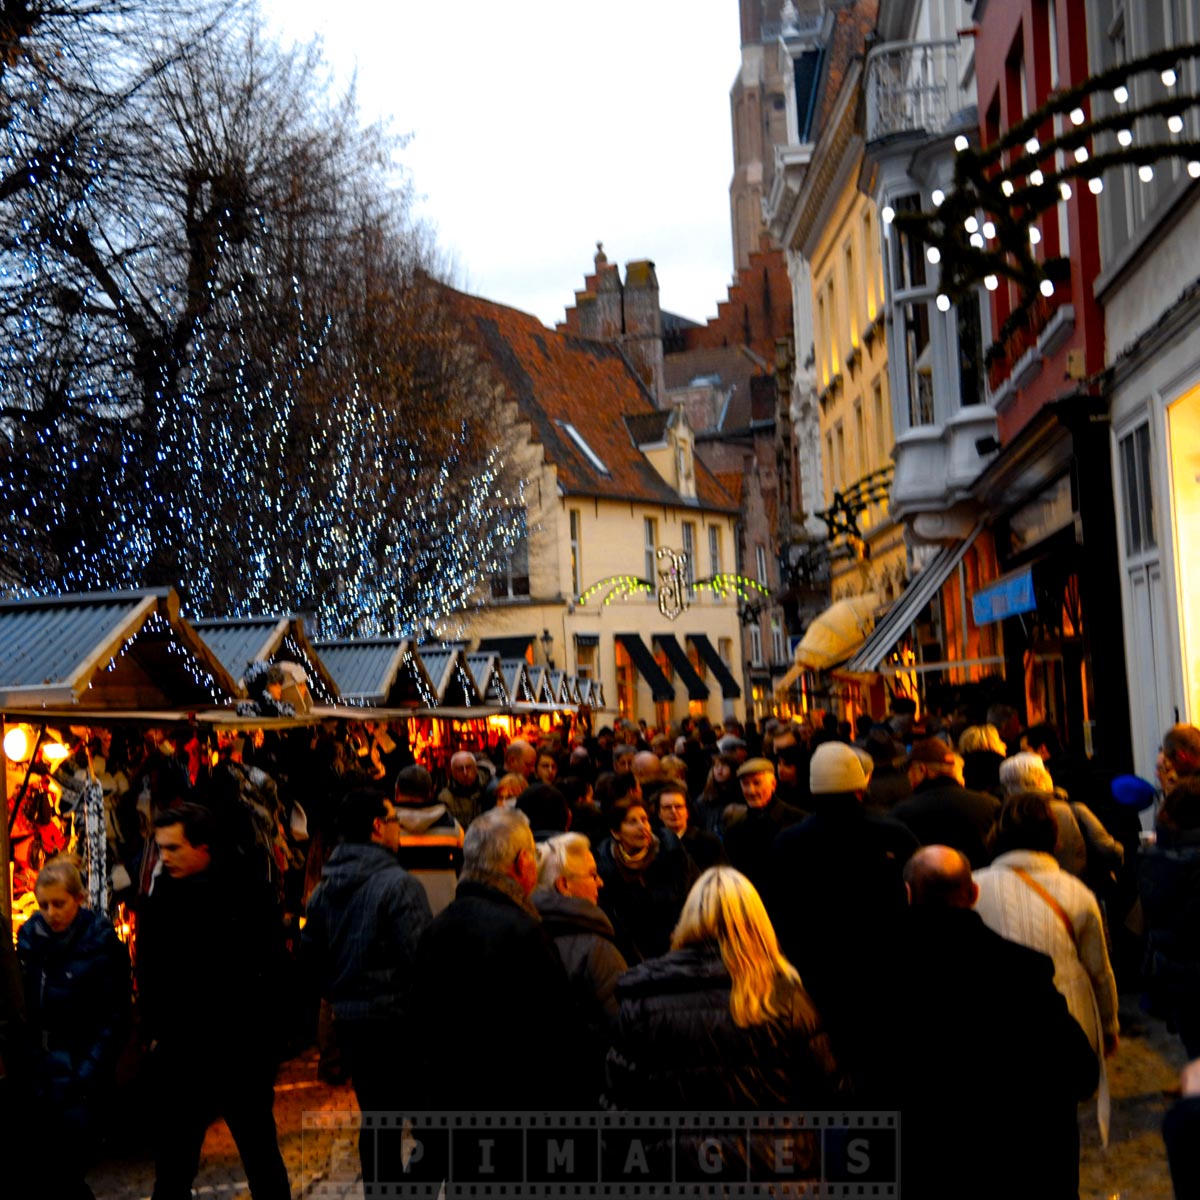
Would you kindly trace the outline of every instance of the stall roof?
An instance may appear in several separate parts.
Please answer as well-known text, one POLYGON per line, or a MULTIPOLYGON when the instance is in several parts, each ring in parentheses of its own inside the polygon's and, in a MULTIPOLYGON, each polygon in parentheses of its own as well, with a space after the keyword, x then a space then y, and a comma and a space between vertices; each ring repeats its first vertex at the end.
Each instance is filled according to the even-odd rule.
POLYGON ((467 654, 467 662, 476 684, 477 690, 486 703, 498 704, 504 706, 511 702, 501 665, 500 655, 493 652, 477 652, 467 654))
POLYGON ((374 638, 318 641, 313 645, 336 682, 343 700, 352 704, 404 707, 434 707, 437 703, 436 692, 411 640, 402 638, 374 638))
POLYGON ((438 706, 464 707, 468 708, 482 704, 483 700, 469 667, 465 653, 461 646, 449 645, 421 646, 417 652, 435 691, 438 706))
POLYGON ((173 587, 132 591, 53 596, 0 602, 0 708, 74 708, 85 704, 93 710, 156 710, 187 706, 208 706, 238 695, 237 685, 219 659, 180 615, 179 597, 173 587))
POLYGON ((316 653, 306 633, 303 617, 297 614, 279 614, 248 618, 207 618, 193 621, 192 625, 217 655, 231 676, 241 682, 249 665, 256 661, 272 662, 279 660, 295 662, 308 672, 310 690, 316 700, 332 704, 338 697, 338 686, 328 668, 316 653))
POLYGON ((525 659, 502 659, 501 668, 509 692, 510 704, 537 702, 537 695, 533 680, 531 679, 529 665, 525 659))

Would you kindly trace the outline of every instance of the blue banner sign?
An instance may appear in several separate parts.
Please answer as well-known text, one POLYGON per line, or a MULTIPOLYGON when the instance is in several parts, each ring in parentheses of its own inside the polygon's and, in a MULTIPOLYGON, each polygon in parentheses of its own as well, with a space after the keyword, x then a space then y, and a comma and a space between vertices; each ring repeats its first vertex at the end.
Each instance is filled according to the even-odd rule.
POLYGON ((1011 575, 972 595, 973 615, 976 626, 1001 620, 1007 617, 1036 610, 1036 602, 1031 568, 1011 575))

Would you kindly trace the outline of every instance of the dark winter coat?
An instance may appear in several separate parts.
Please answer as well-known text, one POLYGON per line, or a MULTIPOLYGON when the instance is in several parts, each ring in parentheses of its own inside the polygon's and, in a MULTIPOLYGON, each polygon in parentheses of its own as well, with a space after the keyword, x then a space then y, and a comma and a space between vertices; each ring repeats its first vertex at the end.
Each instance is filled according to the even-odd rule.
POLYGON ((335 848, 309 901, 301 943, 307 971, 323 996, 330 1001, 339 1022, 381 1019, 395 1020, 402 1017, 411 983, 418 939, 432 918, 425 890, 399 863, 394 853, 377 844, 342 843, 335 848))
POLYGON ((628 970, 626 961, 616 945, 612 923, 603 910, 583 898, 565 895, 551 889, 538 889, 530 898, 542 919, 543 929, 553 942, 567 972, 586 1039, 592 1080, 590 1102, 597 1102, 603 1090, 605 1056, 611 1041, 611 1027, 618 1009, 615 993, 617 981, 628 970))
POLYGON ((600 893, 600 905, 611 919, 617 936, 617 943, 627 961, 632 964, 664 953, 669 949, 670 937, 689 891, 699 874, 695 865, 674 835, 664 829, 657 836, 657 846, 647 864, 634 871, 617 861, 611 836, 595 850, 597 868, 604 885, 600 893))
POLYGON ((601 908, 579 897, 563 895, 553 889, 538 889, 530 898, 541 918, 544 931, 552 940, 576 992, 583 999, 591 998, 600 1011, 610 1017, 615 1017, 617 1010, 615 991, 617 981, 629 967, 618 949, 611 920, 601 908))
POLYGON ((1173 834, 1172 841, 1142 848, 1137 857, 1138 883, 1148 930, 1145 967, 1147 985, 1158 1010, 1167 1015, 1185 1017, 1190 1042, 1200 1011, 1200 830, 1173 834))
POLYGON ((765 900, 785 955, 795 966, 824 1016, 839 1060, 855 1076, 879 1054, 877 1013, 897 978, 896 938, 907 904, 902 874, 904 865, 918 845, 906 826, 865 809, 852 795, 814 797, 816 812, 806 820, 783 831, 775 843, 770 883, 765 900))
POLYGON ((282 970, 284 961, 281 918, 273 886, 238 873, 231 876, 214 867, 178 880, 164 873, 156 878, 153 891, 143 902, 137 916, 137 952, 138 1008, 143 1040, 218 1070, 240 1061, 256 1065, 277 1055, 283 1030, 279 1017, 282 970))
POLYGON ((1002 802, 990 793, 970 791, 949 777, 928 778, 919 783, 909 798, 895 805, 889 815, 907 826, 922 845, 948 845, 967 857, 973 870, 987 865, 991 857, 987 847, 987 838, 1000 812, 1002 802))
POLYGON ((1054 966, 1049 957, 1000 937, 968 908, 911 908, 903 935, 903 975, 879 1015, 894 1054, 887 1106, 900 1109, 902 1135, 899 1176, 911 1192, 928 1200, 989 1200, 1034 1193, 1049 1200, 1075 1198, 1078 1178, 1077 1103, 1092 1094, 1097 1084, 1098 1064, 1087 1037, 1053 984, 1054 966))
POLYGON ((564 966, 536 913, 512 878, 467 870, 460 879, 455 900, 428 925, 419 941, 410 1011, 416 1061, 417 1090, 426 1111, 562 1110, 588 1103, 577 1069, 586 1062, 581 1023, 564 966), (453 1037, 439 1036, 435 1031, 455 1030, 453 1037))
POLYGON ((802 821, 809 815, 806 811, 788 806, 777 795, 763 808, 747 807, 744 815, 727 827, 724 836, 724 847, 730 864, 748 878, 761 893, 767 888, 773 844, 779 834, 785 829, 802 821))
POLYGON ((17 947, 24 981, 26 1011, 32 1047, 34 1084, 36 1092, 56 1105, 88 1104, 100 1099, 112 1084, 116 1063, 129 1030, 131 991, 129 956, 109 920, 87 909, 81 909, 69 928, 61 934, 54 933, 39 912, 21 927, 17 947))
POLYGON ((841 1088, 839 1071, 816 1010, 802 986, 782 984, 782 1017, 746 1029, 735 1025, 730 1009, 731 980, 715 942, 687 946, 636 966, 618 984, 619 1013, 613 1049, 609 1056, 609 1100, 619 1108, 634 1110, 812 1110, 833 1106, 841 1088))

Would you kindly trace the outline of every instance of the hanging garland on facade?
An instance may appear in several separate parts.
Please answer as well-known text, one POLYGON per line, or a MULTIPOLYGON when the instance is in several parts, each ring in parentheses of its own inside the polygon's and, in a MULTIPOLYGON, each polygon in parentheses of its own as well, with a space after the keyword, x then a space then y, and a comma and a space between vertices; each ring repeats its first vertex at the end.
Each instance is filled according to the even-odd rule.
POLYGON ((1096 74, 1075 87, 1054 92, 1043 105, 987 147, 976 147, 964 133, 957 136, 953 187, 948 192, 933 191, 934 211, 898 212, 885 205, 880 217, 909 236, 941 274, 936 306, 943 312, 966 298, 980 285, 993 292, 1004 278, 1018 286, 1019 300, 986 354, 986 366, 1003 354, 1008 337, 1027 323, 1040 298, 1052 304, 1059 286, 1070 281, 1070 258, 1044 255, 1041 220, 1072 195, 1072 186, 1086 186, 1094 196, 1102 191, 1107 170, 1135 166, 1143 184, 1154 179, 1154 164, 1171 159, 1185 160, 1190 178, 1200 178, 1200 144, 1195 129, 1200 96, 1181 90, 1182 64, 1200 59, 1200 43, 1162 50, 1096 74), (1163 96, 1140 103, 1131 100, 1142 76, 1157 76, 1163 96), (1114 107, 1093 117, 1093 106, 1109 95, 1114 107), (1193 128, 1185 135, 1190 114, 1193 128))

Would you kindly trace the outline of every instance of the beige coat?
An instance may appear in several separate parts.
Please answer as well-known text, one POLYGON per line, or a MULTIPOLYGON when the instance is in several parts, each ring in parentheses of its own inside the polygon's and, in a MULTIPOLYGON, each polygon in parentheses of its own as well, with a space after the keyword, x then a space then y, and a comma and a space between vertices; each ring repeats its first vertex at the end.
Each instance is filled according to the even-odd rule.
POLYGON ((1008 939, 1048 955, 1054 961, 1056 987, 1065 996, 1070 1012, 1083 1028, 1098 1056, 1103 1056, 1103 1037, 1118 1033, 1117 991, 1098 904, 1091 890, 1062 868, 1052 855, 1031 851, 1012 851, 999 856, 992 865, 973 874, 981 892, 975 909, 990 928, 1008 939), (1019 866, 1056 899, 1068 916, 1075 932, 1078 954, 1063 923, 1052 907, 1010 868, 1019 866))

